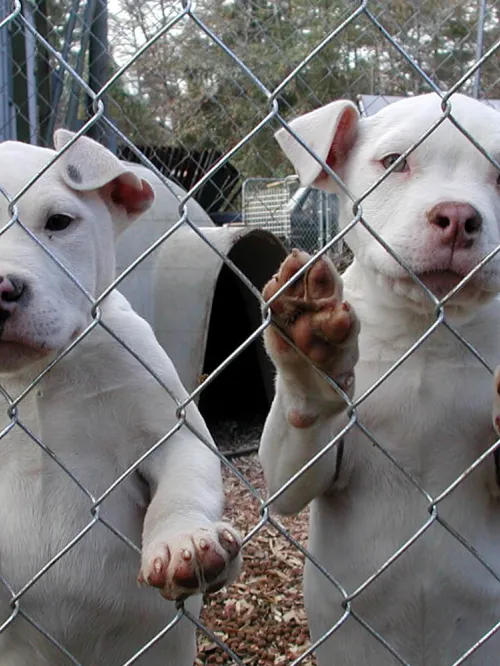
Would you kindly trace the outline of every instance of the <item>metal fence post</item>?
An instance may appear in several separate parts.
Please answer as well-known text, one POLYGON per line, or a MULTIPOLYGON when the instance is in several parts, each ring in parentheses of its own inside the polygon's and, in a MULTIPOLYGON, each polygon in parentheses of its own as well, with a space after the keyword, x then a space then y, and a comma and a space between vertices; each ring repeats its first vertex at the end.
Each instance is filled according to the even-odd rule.
MULTIPOLYGON (((486 15, 487 0, 478 0, 478 17, 477 26, 476 49, 475 57, 477 61, 482 57, 484 45, 484 34, 486 15)), ((476 71, 474 76, 472 94, 478 100, 480 95, 481 71, 481 66, 476 71)))
MULTIPOLYGON (((35 146, 38 142, 38 98, 36 74, 35 70, 36 64, 36 46, 35 39, 31 31, 27 29, 25 33, 26 81, 26 92, 28 112, 29 136, 29 142, 35 146)), ((30 0, 25 0, 23 7, 23 11, 27 24, 34 28, 35 24, 33 8, 30 0)))
MULTIPOLYGON (((15 111, 13 107, 12 92, 11 46, 10 31, 10 26, 8 23, 0 29, 0 140, 16 139, 15 116, 15 111)), ((10 12, 10 4, 8 0, 0 0, 0 22, 8 16, 10 12)))
MULTIPOLYGON (((107 0, 96 0, 94 14, 90 28, 89 45, 89 86, 94 92, 99 92, 108 80, 110 73, 110 67, 108 45, 108 15, 107 0)), ((108 126, 99 121, 90 128, 89 135, 110 148, 111 136, 108 126)), ((103 102, 105 113, 107 109, 107 94, 101 98, 103 102)), ((89 118, 92 114, 92 106, 90 98, 88 100, 88 112, 89 118)))

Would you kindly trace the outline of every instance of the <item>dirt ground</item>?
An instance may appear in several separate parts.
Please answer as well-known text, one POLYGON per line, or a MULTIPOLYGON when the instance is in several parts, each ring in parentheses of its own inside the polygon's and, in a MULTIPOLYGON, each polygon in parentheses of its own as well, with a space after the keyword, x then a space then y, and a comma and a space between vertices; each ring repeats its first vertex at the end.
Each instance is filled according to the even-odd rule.
MULTIPOLYGON (((301 656, 310 647, 302 593, 302 574, 304 559, 300 551, 272 526, 264 525, 245 546, 243 571, 238 581, 227 589, 207 599, 201 618, 205 625, 246 664, 258 666, 286 666, 301 656)), ((248 489, 229 470, 224 470, 226 501, 226 517, 245 535, 260 523, 259 503, 248 489)), ((225 422, 211 429, 220 450, 226 452, 257 450, 263 424, 258 418, 254 423, 225 422)), ((196 666, 215 664, 229 666, 236 663, 208 637, 200 633, 198 640, 199 652, 196 666)), ((231 460, 247 480, 265 497, 265 489, 263 476, 256 454, 235 458, 231 460)), ((305 510, 296 518, 283 518, 279 521, 299 543, 306 547, 308 514, 305 510)), ((342 255, 331 257, 341 274, 352 261, 352 253, 344 243, 342 255)), ((314 656, 309 655, 301 661, 301 666, 316 666, 314 656)))
MULTIPOLYGON (((303 555, 271 525, 264 525, 245 546, 243 571, 238 581, 227 589, 207 599, 201 620, 222 641, 235 652, 245 665, 276 666, 290 664, 307 650, 309 643, 306 619, 301 589, 302 583, 303 555)), ((253 495, 231 471, 223 470, 226 495, 226 517, 245 535, 260 522, 259 503, 253 495)), ((199 651, 196 666, 203 666, 212 664, 231 665, 236 663, 208 637, 200 632, 198 641, 199 651)), ((264 496, 264 480, 257 456, 253 455, 236 458, 232 461, 246 479, 264 496)), ((281 523, 302 546, 307 544, 307 512, 302 512, 299 517, 279 519, 281 523)), ((304 666, 315 666, 314 657, 308 656, 300 663, 304 666)))
MULTIPOLYGON (((238 581, 227 589, 207 599, 201 618, 204 624, 246 664, 253 666, 287 666, 309 649, 309 639, 302 593, 302 574, 304 559, 300 551, 272 526, 264 525, 245 546, 243 571, 238 581)), ((223 470, 227 507, 225 516, 245 535, 260 523, 259 503, 248 489, 229 470, 223 470)), ((254 423, 225 422, 211 429, 220 450, 226 452, 257 450, 263 424, 259 419, 254 423)), ((196 666, 215 664, 229 666, 236 663, 208 637, 200 633, 198 639, 199 652, 196 666)), ((265 497, 264 478, 255 453, 232 459, 234 464, 248 481, 265 497)), ((304 511, 296 518, 281 518, 280 522, 300 544, 307 546, 307 533, 308 513, 304 511)), ((352 261, 352 254, 345 244, 343 254, 332 258, 341 274, 352 261)), ((317 666, 314 656, 309 655, 300 662, 302 666, 317 666)))

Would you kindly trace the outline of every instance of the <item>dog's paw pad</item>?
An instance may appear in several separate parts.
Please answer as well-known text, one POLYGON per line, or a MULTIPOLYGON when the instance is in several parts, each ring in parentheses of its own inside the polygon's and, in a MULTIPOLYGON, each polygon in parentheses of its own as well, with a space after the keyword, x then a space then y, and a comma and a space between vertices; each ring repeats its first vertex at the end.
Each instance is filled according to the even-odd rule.
MULTIPOLYGON (((336 381, 348 373, 352 374, 359 355, 358 338, 360 327, 355 311, 349 303, 343 300, 343 283, 331 260, 326 256, 318 258, 309 266, 311 258, 306 252, 293 251, 282 264, 278 272, 264 287, 263 295, 272 314, 272 322, 264 331, 265 348, 278 369, 286 369, 290 376, 309 391, 313 385, 317 388, 317 375, 313 377, 308 361, 336 381)), ((296 418, 296 414, 289 414, 290 422, 297 427, 309 427, 307 415, 296 418)), ((347 387, 350 394, 354 389, 352 384, 347 387)))
MULTIPOLYGON (((308 356, 315 363, 323 364, 335 351, 333 346, 342 344, 357 327, 357 318, 349 304, 342 301, 342 282, 331 261, 323 257, 316 260, 299 278, 289 283, 296 274, 311 258, 306 252, 293 251, 282 264, 278 273, 263 289, 264 300, 274 299, 270 305, 276 324, 291 339, 298 349, 308 356), (279 296, 274 296, 281 290, 279 296)), ((272 326, 266 330, 266 341, 272 353, 285 356, 290 353, 290 345, 272 326)))
POLYGON ((143 555, 143 563, 138 581, 160 589, 164 597, 171 600, 180 599, 193 594, 216 591, 235 578, 239 570, 239 557, 241 542, 239 535, 228 525, 222 523, 194 529, 190 532, 185 532, 172 536, 166 537, 158 547, 148 549, 143 555))
POLYGON ((311 266, 306 273, 305 278, 305 291, 306 299, 313 301, 332 298, 336 295, 337 289, 337 276, 332 270, 331 266, 325 260, 320 259, 311 266))
POLYGON ((195 555, 190 549, 186 548, 181 551, 180 559, 178 558, 176 566, 172 573, 172 582, 178 587, 190 590, 196 590, 199 586, 199 566, 195 555))

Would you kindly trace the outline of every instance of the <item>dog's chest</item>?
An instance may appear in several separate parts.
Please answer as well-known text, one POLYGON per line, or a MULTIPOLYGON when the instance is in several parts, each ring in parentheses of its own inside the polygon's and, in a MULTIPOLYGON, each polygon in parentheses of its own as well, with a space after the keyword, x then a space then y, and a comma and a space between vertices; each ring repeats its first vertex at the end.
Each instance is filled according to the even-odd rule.
MULTIPOLYGON (((99 499, 120 475, 120 461, 108 451, 99 450, 99 439, 87 440, 81 438, 82 426, 75 417, 73 426, 62 439, 52 437, 41 428, 37 410, 34 401, 23 403, 19 412, 19 419, 23 426, 15 425, 2 439, 0 445, 0 520, 3 537, 0 543, 0 561, 1 573, 16 589, 36 574, 49 561, 74 541, 73 546, 49 572, 43 576, 34 591, 57 580, 63 581, 70 575, 72 589, 83 598, 102 594, 97 576, 95 590, 89 583, 89 573, 84 563, 113 560, 121 563, 121 576, 127 575, 134 579, 138 562, 137 556, 105 525, 105 521, 133 542, 139 545, 146 497, 137 477, 133 475, 122 483, 100 504, 99 499), (26 431, 34 434, 32 439, 26 431), (46 446, 53 455, 49 455, 46 446)), ((120 568, 113 566, 106 575, 112 578, 120 568)), ((62 583, 57 589, 66 589, 62 583)))
POLYGON ((468 468, 496 439, 491 422, 492 381, 488 372, 480 364, 463 365, 442 363, 437 359, 425 360, 416 355, 391 373, 377 388, 372 389, 384 374, 391 371, 391 363, 372 361, 361 361, 357 369, 357 396, 362 399, 357 411, 360 424, 366 428, 366 433, 353 429, 351 438, 365 441, 364 447, 373 452, 373 445, 390 453, 398 463, 431 491, 438 491, 468 468))
MULTIPOLYGON (((400 322, 390 310, 382 319, 361 319, 360 358, 356 368, 356 393, 358 419, 368 431, 366 435, 353 428, 352 439, 370 442, 368 456, 372 454, 373 444, 384 449, 432 492, 439 492, 472 464, 496 439, 492 425, 493 381, 490 370, 451 332, 442 324, 428 334, 430 326, 413 318, 400 322)), ((456 330, 483 358, 493 369, 500 360, 500 337, 497 333, 499 314, 494 303, 479 323, 473 322, 456 330)), ((365 305, 354 299, 355 307, 364 314, 365 305)))
MULTIPOLYGON (((475 551, 498 572, 500 560, 500 508, 493 456, 460 481, 481 454, 497 440, 491 424, 492 378, 480 363, 452 363, 431 354, 417 353, 393 372, 370 394, 372 387, 392 367, 393 359, 363 358, 363 347, 357 373, 358 420, 366 431, 355 426, 344 439, 344 486, 313 503, 310 542, 313 552, 349 593, 362 587, 377 571, 384 569, 353 602, 353 607, 411 663, 450 664, 499 619, 500 584, 475 555, 475 551)), ((339 661, 349 665, 367 663, 363 636, 352 635, 340 630, 337 642, 342 645, 351 643, 349 657, 339 661)), ((319 606, 314 624, 326 631, 332 621, 332 609, 341 606, 333 591, 325 601, 323 617, 319 606)), ((306 583, 306 597, 310 605, 326 584, 309 565, 306 583)), ((496 665, 497 643, 483 660, 473 664, 496 665)), ((378 666, 389 662, 383 653, 370 662, 378 666)))
MULTIPOLYGON (((361 586, 377 571, 388 564, 386 572, 375 579, 355 601, 353 606, 384 636, 399 647, 410 663, 443 664, 452 662, 451 654, 458 656, 498 620, 500 584, 475 555, 475 551, 498 572, 500 547, 500 507, 493 455, 472 471, 475 461, 497 440, 491 421, 493 378, 484 366, 457 346, 455 357, 450 348, 439 351, 424 344, 397 368, 393 366, 401 356, 399 349, 376 345, 362 336, 356 377, 357 419, 362 428, 354 426, 345 438, 343 466, 345 484, 313 504, 310 543, 315 554, 350 593, 361 586), (431 658, 421 661, 428 648, 431 658)), ((318 594, 317 581, 310 566, 306 596, 318 594)), ((364 653, 354 652, 348 664, 364 663, 364 653)), ((338 602, 329 594, 330 609, 338 602)), ((389 663, 382 656, 375 665, 389 663)), ((491 344, 489 361, 496 355, 491 344)), ((491 658, 479 663, 492 664, 491 658)))

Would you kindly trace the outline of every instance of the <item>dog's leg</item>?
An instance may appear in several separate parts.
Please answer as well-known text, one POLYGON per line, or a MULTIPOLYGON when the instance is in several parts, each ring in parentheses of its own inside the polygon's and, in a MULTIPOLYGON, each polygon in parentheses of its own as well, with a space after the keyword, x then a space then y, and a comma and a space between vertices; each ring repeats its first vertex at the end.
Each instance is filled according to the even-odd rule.
MULTIPOLYGON (((305 357, 301 356, 279 333, 277 327, 269 326, 264 333, 265 346, 277 369, 276 394, 265 425, 260 447, 260 456, 270 494, 276 492, 334 437, 331 418, 345 410, 346 403, 339 393, 313 368, 312 363, 337 382, 348 395, 352 395, 354 388, 354 367, 358 357, 357 341, 359 329, 358 320, 352 308, 342 300, 342 282, 329 258, 322 258, 313 264, 304 275, 287 288, 271 305, 274 320, 305 357)), ((275 500, 273 506, 282 513, 296 513, 312 499, 326 490, 335 475, 335 447, 299 478, 275 500)), ((311 258, 305 253, 294 250, 282 265, 278 273, 264 288, 263 295, 267 301, 311 258)))
POLYGON ((150 456, 140 469, 150 486, 153 495, 144 520, 142 563, 138 581, 159 588, 164 597, 171 600, 183 598, 190 595, 216 591, 236 579, 240 568, 240 552, 241 542, 238 534, 229 524, 219 521, 222 510, 222 485, 219 459, 194 435, 184 428, 169 439, 157 455, 150 456))

